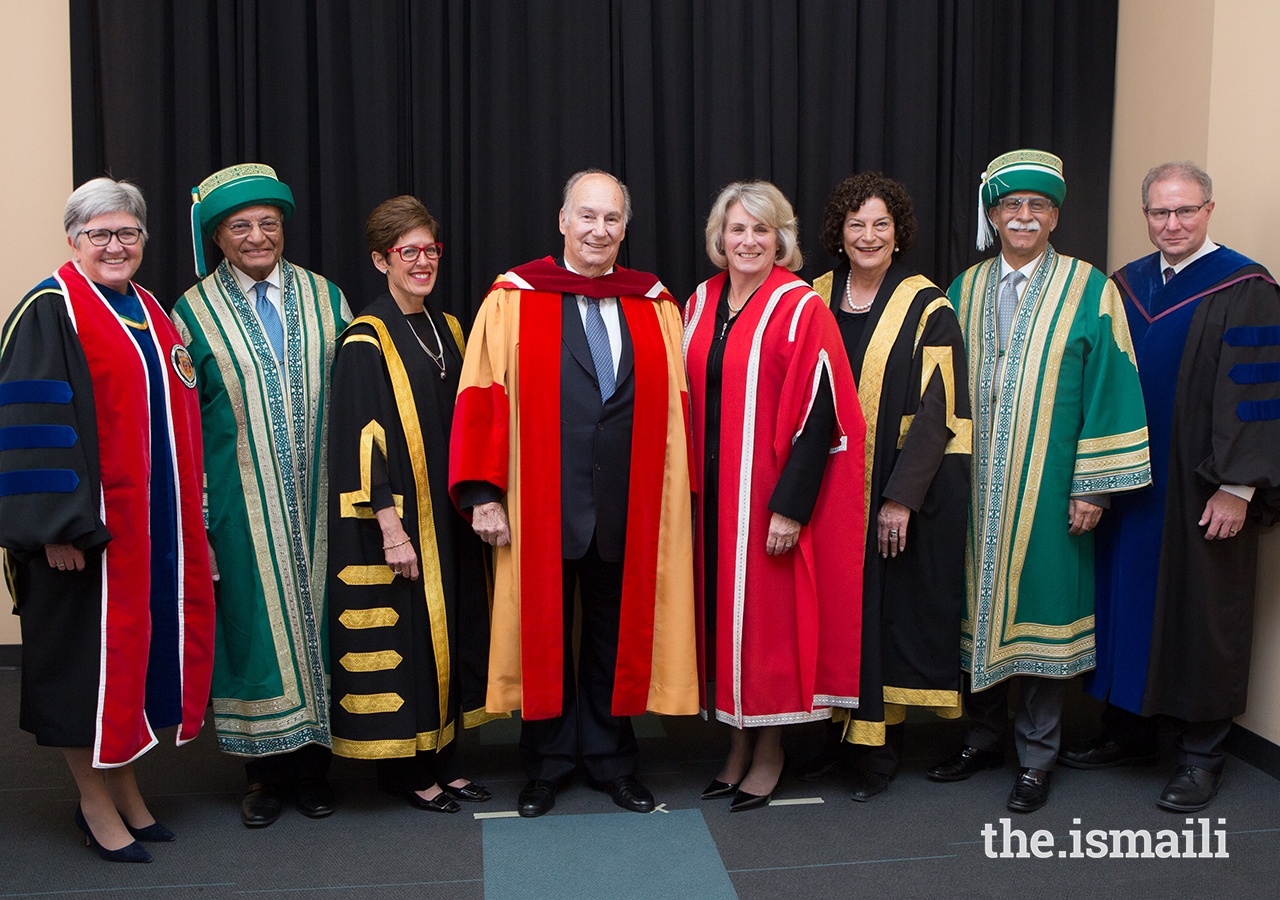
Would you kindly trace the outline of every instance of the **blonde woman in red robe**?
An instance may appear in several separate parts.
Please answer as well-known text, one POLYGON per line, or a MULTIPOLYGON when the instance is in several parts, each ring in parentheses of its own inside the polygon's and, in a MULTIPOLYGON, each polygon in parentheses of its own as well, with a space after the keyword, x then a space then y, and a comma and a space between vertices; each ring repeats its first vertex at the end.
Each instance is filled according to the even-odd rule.
POLYGON ((847 551, 847 535, 862 534, 864 424, 844 347, 832 312, 795 272, 803 265, 792 206, 773 184, 747 181, 726 186, 714 204, 705 229, 708 255, 723 271, 698 287, 685 308, 685 357, 688 372, 697 488, 695 554, 703 709, 732 727, 728 757, 702 799, 732 797, 731 812, 767 806, 783 770, 782 725, 830 718, 832 707, 858 707, 862 554, 847 551), (715 682, 714 703, 707 682, 715 682))

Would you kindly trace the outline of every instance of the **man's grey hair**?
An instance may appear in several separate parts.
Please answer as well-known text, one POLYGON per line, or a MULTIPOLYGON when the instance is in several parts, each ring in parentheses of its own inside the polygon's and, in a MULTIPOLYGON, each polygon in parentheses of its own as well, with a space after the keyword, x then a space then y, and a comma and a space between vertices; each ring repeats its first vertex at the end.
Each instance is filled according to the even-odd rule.
POLYGON ((137 186, 125 180, 117 181, 108 177, 99 177, 86 182, 74 191, 69 197, 64 210, 64 227, 69 238, 75 244, 85 224, 98 216, 116 212, 122 212, 133 216, 142 232, 142 239, 145 243, 148 236, 146 228, 146 204, 141 191, 137 186))
POLYGON ((1200 167, 1192 161, 1176 161, 1162 164, 1151 169, 1143 180, 1141 189, 1143 209, 1148 206, 1150 186, 1158 182, 1171 179, 1183 179, 1197 183, 1202 190, 1202 202, 1212 201, 1212 178, 1200 167))
POLYGON ((603 175, 613 180, 619 188, 622 194, 624 202, 624 226, 628 224, 632 216, 632 203, 630 194, 625 184, 620 181, 617 177, 606 171, 598 168, 587 168, 573 174, 567 181, 564 187, 562 201, 562 209, 567 216, 569 212, 571 192, 578 182, 583 178, 589 175, 603 175))

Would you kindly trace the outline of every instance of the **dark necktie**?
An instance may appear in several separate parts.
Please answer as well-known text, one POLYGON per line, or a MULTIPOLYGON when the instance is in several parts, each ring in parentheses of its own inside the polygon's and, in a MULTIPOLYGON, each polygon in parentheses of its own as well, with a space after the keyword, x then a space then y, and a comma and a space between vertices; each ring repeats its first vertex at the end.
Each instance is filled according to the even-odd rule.
POLYGON ((596 371, 602 402, 607 402, 615 390, 615 375, 613 363, 613 357, 608 333, 599 308, 599 299, 592 297, 587 297, 588 306, 585 321, 585 332, 596 371))
POLYGON ((256 295, 255 307, 263 326, 266 337, 273 351, 278 363, 283 360, 283 326, 278 312, 267 296, 268 281, 261 281, 254 284, 256 295))
POLYGON ((1173 267, 1167 267, 1163 270, 1164 282, 1166 284, 1173 278, 1176 273, 1173 267))

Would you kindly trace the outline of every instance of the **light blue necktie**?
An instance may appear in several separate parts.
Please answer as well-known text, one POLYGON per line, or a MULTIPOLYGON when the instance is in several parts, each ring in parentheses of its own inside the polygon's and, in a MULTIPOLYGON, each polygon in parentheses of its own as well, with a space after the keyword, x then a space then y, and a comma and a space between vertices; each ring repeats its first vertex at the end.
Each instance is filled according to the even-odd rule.
POLYGON ((1018 304, 1018 288, 1025 276, 1019 271, 1015 271, 1006 277, 999 296, 997 308, 998 342, 999 353, 1003 354, 1006 348, 1009 332, 1014 319, 1018 304))
POLYGON ((272 348, 278 363, 283 360, 283 326, 277 309, 267 296, 268 282, 261 281, 254 284, 256 295, 255 307, 263 326, 266 337, 272 348))
POLYGON ((599 299, 591 297, 587 297, 588 306, 585 321, 585 332, 596 371, 602 402, 606 402, 614 392, 616 376, 613 363, 613 356, 608 333, 599 308, 599 299))

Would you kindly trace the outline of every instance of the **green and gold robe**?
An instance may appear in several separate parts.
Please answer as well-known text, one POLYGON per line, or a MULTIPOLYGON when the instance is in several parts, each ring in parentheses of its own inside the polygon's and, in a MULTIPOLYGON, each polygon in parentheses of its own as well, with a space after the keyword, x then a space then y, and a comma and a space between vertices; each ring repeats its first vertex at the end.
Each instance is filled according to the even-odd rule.
POLYGON ((254 309, 254 301, 245 297, 227 262, 184 294, 171 314, 196 366, 204 440, 206 518, 220 578, 216 584, 217 624, 212 695, 218 741, 223 751, 248 757, 288 752, 311 742, 330 746, 325 614, 327 549, 326 510, 328 494, 325 440, 330 374, 337 338, 352 316, 340 290, 320 276, 280 260, 286 362, 278 366, 254 309))
POLYGON ((1017 674, 1066 679, 1094 667, 1094 535, 1071 536, 1068 524, 1070 499, 1138 489, 1151 481, 1144 404, 1132 345, 1120 294, 1104 275, 1085 262, 1058 254, 1049 246, 1031 278, 1010 330, 1003 366, 998 365, 996 303, 1001 269, 999 256, 967 270, 952 283, 949 293, 965 335, 974 412, 973 485, 966 553, 966 609, 961 638, 962 664, 977 691, 1017 674))

